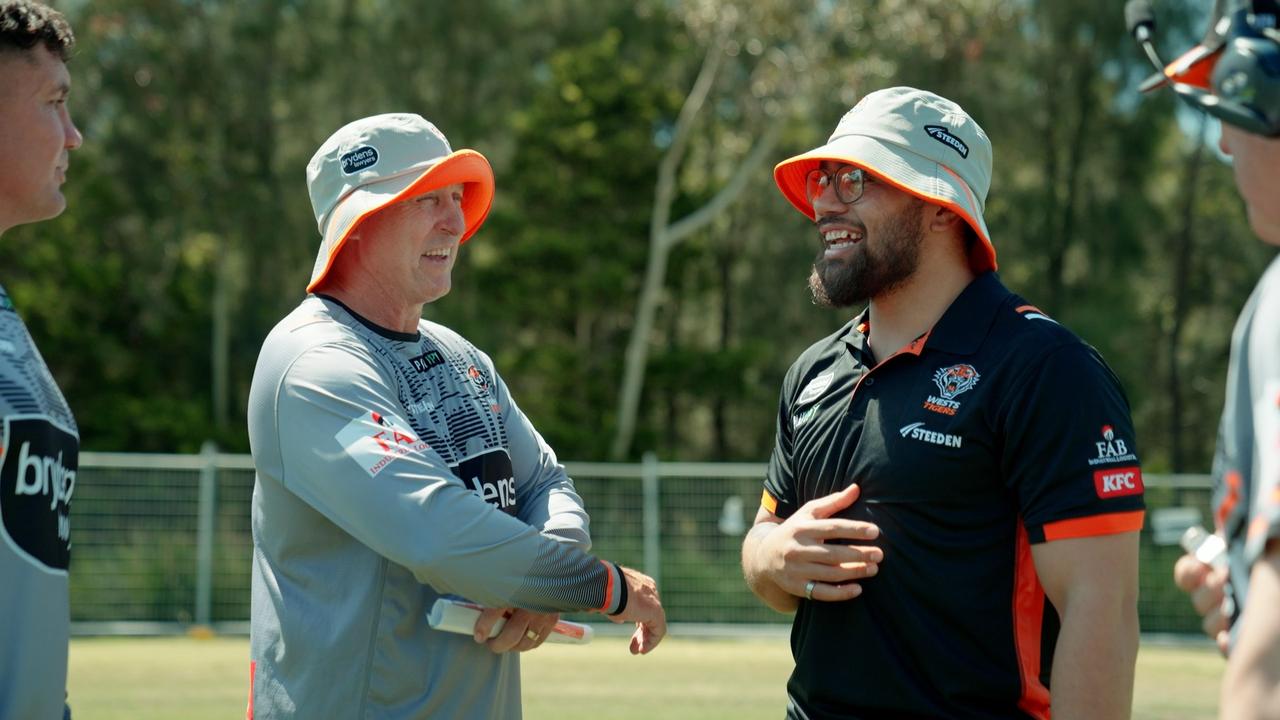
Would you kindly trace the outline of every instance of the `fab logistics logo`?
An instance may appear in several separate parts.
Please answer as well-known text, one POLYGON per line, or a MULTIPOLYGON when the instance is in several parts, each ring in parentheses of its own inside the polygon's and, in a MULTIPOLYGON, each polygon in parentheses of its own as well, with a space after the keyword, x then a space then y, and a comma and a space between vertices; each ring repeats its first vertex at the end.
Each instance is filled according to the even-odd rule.
POLYGON ((17 415, 4 418, 4 458, 0 463, 0 509, 4 533, 27 560, 47 571, 60 574, 68 569, 71 543, 69 516, 71 499, 75 488, 78 465, 78 439, 75 434, 57 425, 44 415, 26 416, 17 415))
POLYGON ((1137 456, 1131 452, 1124 440, 1116 436, 1114 429, 1111 425, 1104 425, 1101 429, 1102 441, 1094 443, 1097 455, 1088 461, 1090 465, 1101 465, 1125 462, 1137 462, 1137 456))
POLYGON ((450 467, 453 473, 463 481, 464 485, 478 496, 501 511, 514 516, 516 512, 516 490, 513 470, 510 458, 504 449, 496 448, 462 460, 459 464, 450 467))
POLYGON ((954 399, 959 395, 973 388, 981 377, 973 366, 968 364, 959 364, 937 370, 932 378, 938 388, 940 396, 929 395, 923 405, 924 409, 937 413, 950 416, 954 416, 960 407, 960 403, 954 399))
POLYGON ((1094 471, 1094 477, 1095 487, 1098 497, 1103 499, 1140 494, 1144 491, 1144 487, 1140 468, 1135 466, 1094 471))
POLYGON ((335 438, 347 454, 361 466, 371 477, 376 477, 392 460, 425 451, 430 447, 410 431, 402 420, 371 411, 351 420, 345 427, 336 434, 335 438))

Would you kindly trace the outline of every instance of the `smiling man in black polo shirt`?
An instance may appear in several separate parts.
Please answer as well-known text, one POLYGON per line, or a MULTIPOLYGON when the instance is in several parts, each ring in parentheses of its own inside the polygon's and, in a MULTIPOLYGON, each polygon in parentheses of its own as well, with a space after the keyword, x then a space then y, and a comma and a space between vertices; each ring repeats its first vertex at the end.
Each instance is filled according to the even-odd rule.
POLYGON ((807 349, 787 372, 781 396, 777 434, 760 510, 743 547, 743 570, 753 591, 772 608, 796 615, 791 639, 796 668, 788 684, 788 718, 1044 718, 1128 718, 1137 645, 1137 535, 1143 523, 1143 486, 1128 404, 1116 377, 1091 347, 1001 284, 982 211, 991 177, 991 146, 984 132, 958 105, 934 94, 904 87, 871 93, 847 113, 826 145, 778 164, 774 177, 787 200, 816 222, 821 248, 809 282, 816 302, 834 307, 869 306, 843 328, 807 349))

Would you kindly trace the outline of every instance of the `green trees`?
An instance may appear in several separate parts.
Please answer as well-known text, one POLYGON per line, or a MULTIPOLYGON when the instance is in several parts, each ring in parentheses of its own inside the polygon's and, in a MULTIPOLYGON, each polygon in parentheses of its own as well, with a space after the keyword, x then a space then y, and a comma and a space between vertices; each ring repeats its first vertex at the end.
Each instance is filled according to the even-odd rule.
MULTIPOLYGON (((803 279, 817 246, 810 227, 777 196, 768 170, 779 159, 822 142, 844 110, 869 90, 893 84, 925 86, 959 101, 985 126, 995 146, 995 176, 987 211, 1005 280, 1103 350, 1129 390, 1150 469, 1200 471, 1209 465, 1230 322, 1269 253, 1250 236, 1227 169, 1199 142, 1196 118, 1177 119, 1170 96, 1139 99, 1133 89, 1146 70, 1114 3, 1011 0, 803 2, 786 0, 584 0, 399 3, 388 0, 269 0, 249 5, 197 0, 106 0, 66 5, 80 40, 71 106, 87 140, 71 161, 68 211, 60 220, 6 233, 0 279, 9 289, 75 409, 87 449, 193 451, 208 437, 230 450, 245 450, 244 405, 259 343, 276 320, 300 299, 318 240, 302 177, 309 154, 341 123, 379 111, 418 111, 441 127, 457 147, 476 147, 494 162, 499 191, 492 219, 461 255, 454 292, 426 310, 493 355, 521 405, 564 458, 636 457, 649 448, 670 459, 761 460, 771 449, 776 394, 784 368, 805 345, 835 329, 844 317, 810 306, 803 279)), ((1202 21, 1178 3, 1168 30, 1186 35, 1202 21)))

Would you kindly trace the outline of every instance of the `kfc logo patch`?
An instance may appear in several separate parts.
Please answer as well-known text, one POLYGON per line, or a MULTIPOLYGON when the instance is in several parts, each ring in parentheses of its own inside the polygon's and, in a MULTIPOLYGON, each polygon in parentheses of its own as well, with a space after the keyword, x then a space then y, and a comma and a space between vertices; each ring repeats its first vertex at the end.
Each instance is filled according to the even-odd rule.
POLYGON ((1141 494, 1144 490, 1140 466, 1126 467, 1094 471, 1094 479, 1096 492, 1099 498, 1106 499, 1141 494))
POLYGON ((398 418, 371 411, 351 420, 345 427, 336 434, 335 438, 346 453, 362 467, 371 477, 376 477, 392 460, 429 450, 428 444, 419 439, 408 427, 406 423, 398 418))

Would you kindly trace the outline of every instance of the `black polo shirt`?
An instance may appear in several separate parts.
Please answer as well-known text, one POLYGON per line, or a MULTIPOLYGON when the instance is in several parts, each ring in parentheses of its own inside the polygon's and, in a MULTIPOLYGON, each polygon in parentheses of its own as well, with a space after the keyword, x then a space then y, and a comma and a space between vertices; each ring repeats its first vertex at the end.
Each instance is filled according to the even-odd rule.
POLYGON ((976 278, 956 299, 931 331, 876 365, 868 349, 866 314, 806 350, 786 374, 781 396, 776 444, 765 483, 763 506, 785 519, 806 502, 858 482, 862 496, 840 516, 878 524, 885 558, 858 598, 839 603, 801 601, 791 635, 796 668, 788 684, 790 718, 1048 718, 1050 669, 1059 617, 1037 582, 1030 543, 1139 530, 1143 521, 1143 486, 1128 403, 1116 377, 1093 348, 1004 287, 993 272, 976 278))

